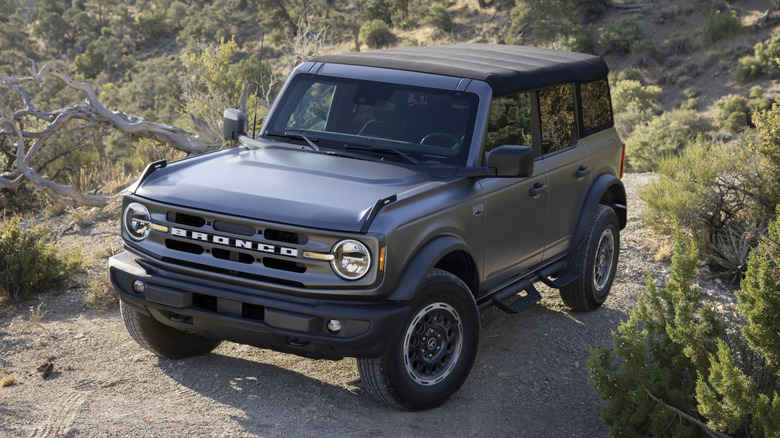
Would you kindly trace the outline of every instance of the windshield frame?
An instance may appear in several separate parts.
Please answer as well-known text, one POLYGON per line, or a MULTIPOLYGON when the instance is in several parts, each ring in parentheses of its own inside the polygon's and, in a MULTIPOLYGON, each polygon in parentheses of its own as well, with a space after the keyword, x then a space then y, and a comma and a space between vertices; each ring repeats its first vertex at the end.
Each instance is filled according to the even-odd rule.
MULTIPOLYGON (((320 148, 339 151, 348 150, 349 145, 381 149, 392 148, 409 155, 424 165, 443 165, 466 166, 473 165, 474 160, 473 145, 481 143, 483 133, 478 122, 483 115, 484 98, 479 91, 482 87, 468 91, 471 80, 412 72, 390 70, 356 66, 304 63, 299 67, 283 89, 262 129, 260 136, 270 139, 268 133, 281 132, 294 132, 314 140, 320 148), (423 94, 429 99, 434 99, 438 104, 452 102, 452 109, 465 117, 465 123, 456 123, 452 125, 464 131, 458 145, 449 148, 433 144, 421 144, 416 141, 402 141, 398 139, 379 137, 341 130, 309 129, 288 126, 291 117, 311 83, 325 83, 322 88, 327 90, 328 84, 345 87, 372 87, 402 89, 402 93, 409 93, 409 108, 418 103, 411 102, 413 93, 423 94)), ((353 95, 340 91, 344 95, 332 98, 326 105, 334 105, 336 100, 341 99, 339 108, 328 108, 328 115, 341 114, 346 101, 346 96, 356 96, 358 92, 353 95)), ((425 127, 425 122, 412 126, 419 131, 425 127)), ((350 105, 357 106, 364 102, 351 101, 350 105)), ((431 107, 421 109, 430 113, 435 109, 431 107)), ((399 108, 399 114, 407 116, 403 108, 399 108)), ((429 105, 427 99, 418 105, 429 105)), ((333 91, 335 97, 339 91, 333 91)), ((402 161, 396 157, 391 159, 402 161)))

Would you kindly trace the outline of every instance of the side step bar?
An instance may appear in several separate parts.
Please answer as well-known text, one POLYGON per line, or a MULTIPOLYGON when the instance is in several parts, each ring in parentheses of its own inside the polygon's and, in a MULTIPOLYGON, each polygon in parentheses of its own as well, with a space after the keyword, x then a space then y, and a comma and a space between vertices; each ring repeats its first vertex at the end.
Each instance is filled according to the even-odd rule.
POLYGON ((542 299, 541 295, 534 286, 535 281, 540 281, 549 287, 559 289, 568 285, 577 279, 579 276, 568 260, 560 260, 538 271, 533 277, 510 285, 492 295, 487 303, 491 303, 503 311, 510 314, 516 314, 529 307, 542 299), (521 292, 525 292, 524 295, 510 302, 507 302, 521 292))
POLYGON ((534 304, 542 299, 541 295, 529 280, 526 280, 511 286, 491 296, 491 299, 494 305, 503 311, 510 314, 516 314, 534 304), (525 296, 519 298, 509 303, 505 301, 523 291, 526 292, 525 296))

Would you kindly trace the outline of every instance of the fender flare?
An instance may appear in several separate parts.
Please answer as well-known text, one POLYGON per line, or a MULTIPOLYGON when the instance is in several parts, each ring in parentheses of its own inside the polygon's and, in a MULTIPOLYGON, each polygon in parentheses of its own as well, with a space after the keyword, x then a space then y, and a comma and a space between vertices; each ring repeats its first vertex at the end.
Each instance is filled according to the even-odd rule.
POLYGON ((454 251, 465 251, 474 259, 473 255, 469 247, 460 240, 452 236, 439 236, 426 243, 414 256, 406 266, 401 277, 392 293, 388 298, 389 301, 407 302, 414 298, 417 293, 420 286, 427 275, 444 256, 454 251))
POLYGON ((580 214, 580 218, 575 230, 571 251, 574 252, 582 245, 586 237, 596 210, 598 206, 605 197, 607 195, 606 204, 615 210, 619 221, 620 229, 624 228, 626 224, 627 218, 626 195, 624 186, 621 180, 615 176, 610 174, 601 174, 593 183, 590 190, 587 195, 580 214), (613 193, 611 195, 606 194, 609 190, 613 193))

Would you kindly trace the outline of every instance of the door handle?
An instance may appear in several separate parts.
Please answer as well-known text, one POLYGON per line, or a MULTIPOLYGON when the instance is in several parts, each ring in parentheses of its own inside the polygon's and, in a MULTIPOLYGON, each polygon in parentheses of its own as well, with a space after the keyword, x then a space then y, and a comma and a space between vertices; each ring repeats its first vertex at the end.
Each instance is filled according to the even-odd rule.
POLYGON ((529 191, 529 196, 530 196, 534 199, 538 199, 541 195, 543 193, 547 191, 548 189, 548 185, 539 183, 536 183, 529 191))
POLYGON ((575 177, 579 180, 583 179, 583 178, 591 173, 591 169, 589 167, 581 166, 580 166, 578 170, 575 173, 575 177))

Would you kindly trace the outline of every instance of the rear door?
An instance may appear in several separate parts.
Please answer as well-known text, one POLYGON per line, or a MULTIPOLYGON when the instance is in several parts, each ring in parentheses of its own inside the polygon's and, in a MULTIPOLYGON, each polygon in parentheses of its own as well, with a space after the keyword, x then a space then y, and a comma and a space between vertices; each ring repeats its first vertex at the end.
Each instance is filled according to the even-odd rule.
POLYGON ((542 157, 545 163, 549 180, 549 198, 550 206, 547 230, 547 242, 543 259, 550 259, 569 249, 585 197, 592 183, 593 174, 590 153, 585 145, 577 145, 578 131, 576 120, 574 84, 569 83, 538 90, 539 107, 541 126, 541 137, 542 157))

